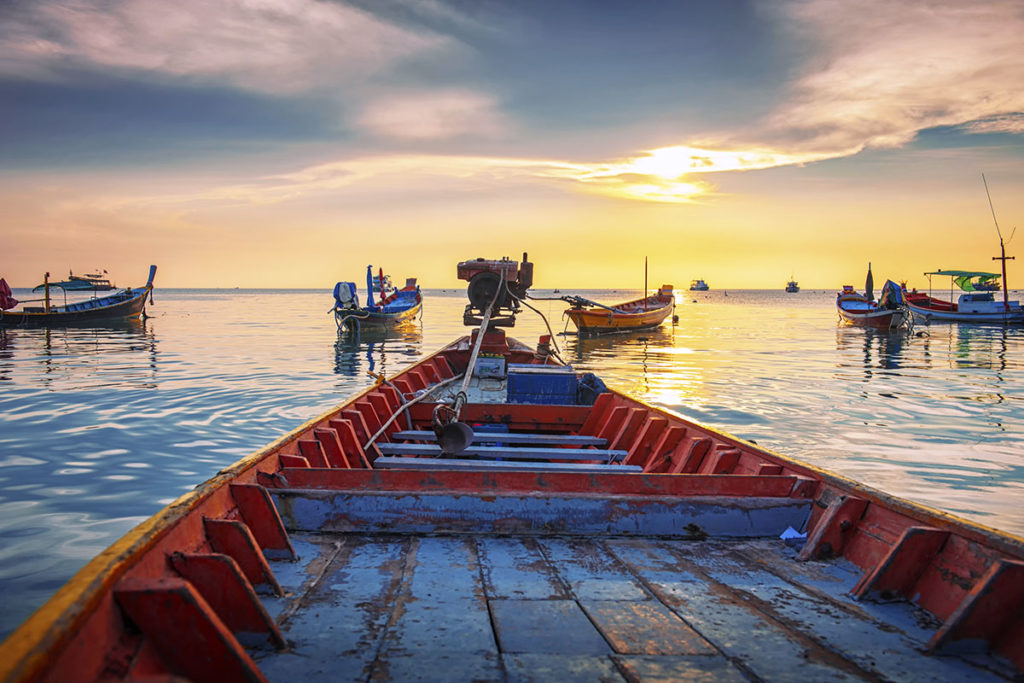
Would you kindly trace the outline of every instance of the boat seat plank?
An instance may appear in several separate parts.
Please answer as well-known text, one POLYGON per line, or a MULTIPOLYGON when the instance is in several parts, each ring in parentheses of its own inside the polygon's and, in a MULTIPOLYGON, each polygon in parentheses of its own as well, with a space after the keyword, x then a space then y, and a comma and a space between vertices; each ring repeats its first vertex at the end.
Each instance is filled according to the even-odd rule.
MULTIPOLYGON (((523 459, 578 460, 603 460, 609 462, 618 462, 625 458, 628 452, 624 450, 608 450, 561 448, 497 446, 469 446, 459 454, 464 457, 523 459)), ((431 456, 442 456, 441 446, 434 444, 395 443, 378 443, 382 455, 431 456)))
MULTIPOLYGON (((499 442, 509 444, 538 445, 566 445, 603 447, 607 445, 607 440, 592 436, 569 434, 506 433, 486 432, 475 432, 473 442, 499 442)), ((433 431, 427 430, 408 430, 398 432, 392 435, 393 440, 420 441, 435 441, 437 437, 433 431)))
POLYGON ((471 459, 467 458, 414 458, 381 456, 374 461, 374 469, 441 470, 486 471, 573 472, 592 472, 641 473, 643 469, 639 466, 584 463, 513 462, 471 459))

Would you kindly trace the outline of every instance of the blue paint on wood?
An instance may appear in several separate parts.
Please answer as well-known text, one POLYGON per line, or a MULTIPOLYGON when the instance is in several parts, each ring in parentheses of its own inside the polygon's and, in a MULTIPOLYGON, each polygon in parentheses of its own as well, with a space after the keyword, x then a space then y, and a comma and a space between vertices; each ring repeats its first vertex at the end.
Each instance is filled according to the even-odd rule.
POLYGON ((494 621, 494 626, 502 652, 511 653, 559 653, 569 655, 594 654, 606 654, 611 652, 609 645, 585 615, 576 602, 571 600, 492 600, 490 604, 494 621))
POLYGON ((288 492, 274 493, 287 527, 306 530, 419 533, 456 532, 556 533, 691 536, 695 528, 711 536, 738 537, 775 537, 788 527, 802 525, 810 509, 810 501, 795 499, 662 498, 621 496, 612 499, 581 496, 475 495, 415 493, 288 492))

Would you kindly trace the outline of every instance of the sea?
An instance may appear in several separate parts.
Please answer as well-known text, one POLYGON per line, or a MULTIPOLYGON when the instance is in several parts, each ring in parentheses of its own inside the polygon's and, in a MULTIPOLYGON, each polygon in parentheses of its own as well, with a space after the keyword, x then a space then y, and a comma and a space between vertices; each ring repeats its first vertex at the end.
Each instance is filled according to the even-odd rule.
MULTIPOLYGON (((370 372, 389 376, 467 332, 462 323, 465 289, 425 290, 422 315, 411 325, 384 333, 340 334, 330 312, 334 301, 329 290, 157 289, 145 320, 82 327, 0 330, 0 639, 9 634, 85 564, 130 529, 228 465, 341 402, 374 380, 370 372)), ((533 345, 542 334, 553 334, 563 361, 600 375, 608 385, 643 400, 869 486, 1007 533, 1024 536, 1024 327, 937 323, 889 333, 839 324, 832 291, 785 292, 781 290, 678 291, 675 318, 655 331, 592 339, 576 339, 559 296, 573 294, 611 305, 640 295, 631 290, 537 291, 508 334, 533 345)))

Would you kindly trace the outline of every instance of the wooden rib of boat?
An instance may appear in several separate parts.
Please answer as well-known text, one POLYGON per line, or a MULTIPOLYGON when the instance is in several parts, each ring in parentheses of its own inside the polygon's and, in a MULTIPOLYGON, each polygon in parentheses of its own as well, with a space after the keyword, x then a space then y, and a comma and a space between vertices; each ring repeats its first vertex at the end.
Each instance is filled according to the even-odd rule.
POLYGON ((152 295, 156 266, 151 265, 147 282, 143 287, 135 289, 127 288, 110 295, 62 305, 24 306, 17 310, 0 310, 0 325, 5 326, 32 325, 48 325, 52 326, 82 324, 98 321, 139 317, 144 314, 146 302, 152 295))
POLYGON ((881 329, 895 329, 906 325, 911 317, 904 300, 902 288, 891 281, 886 281, 878 301, 874 301, 864 294, 856 293, 851 286, 844 286, 844 290, 837 295, 836 306, 840 319, 850 324, 881 329))
POLYGON ((489 326, 490 308, 481 317, 481 329, 360 393, 222 471, 139 526, 87 565, 0 647, 0 676, 4 681, 188 679, 193 680, 689 680, 1008 680, 1024 670, 1024 540, 883 493, 629 397, 559 363, 544 338, 536 350, 489 326))
POLYGON ((610 306, 606 306, 578 297, 565 297, 572 305, 564 313, 575 325, 580 336, 584 336, 641 331, 657 328, 673 313, 675 303, 672 285, 663 285, 655 295, 636 299, 610 306))

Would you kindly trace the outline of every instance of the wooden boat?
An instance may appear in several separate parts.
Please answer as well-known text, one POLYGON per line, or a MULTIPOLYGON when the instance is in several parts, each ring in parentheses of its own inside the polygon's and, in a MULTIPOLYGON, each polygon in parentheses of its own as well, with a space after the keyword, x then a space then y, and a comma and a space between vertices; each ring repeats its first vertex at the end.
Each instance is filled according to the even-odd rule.
POLYGON ((613 306, 607 306, 579 297, 562 297, 572 306, 564 312, 576 327, 581 337, 603 334, 631 332, 654 329, 660 326, 673 312, 675 303, 672 285, 662 285, 657 294, 617 304, 613 306))
POLYGON ((368 327, 381 327, 398 325, 412 320, 420 313, 422 306, 422 296, 415 278, 409 278, 403 288, 387 290, 389 282, 381 270, 378 278, 373 277, 372 266, 367 266, 367 301, 365 305, 360 304, 355 284, 351 282, 338 282, 334 289, 335 306, 332 310, 339 330, 356 331, 368 327), (380 300, 375 303, 375 293, 380 295, 380 300))
POLYGON ((57 287, 69 291, 110 291, 116 289, 116 287, 107 276, 106 270, 98 270, 94 273, 89 273, 82 275, 75 275, 73 271, 69 271, 68 279, 64 281, 44 283, 35 287, 32 291, 40 291, 48 287, 57 287))
MULTIPOLYGON (((515 309, 494 308, 499 290, 485 310, 466 307, 481 327, 425 359, 360 393, 220 472, 129 533, 92 561, 0 647, 0 678, 5 681, 165 680, 766 680, 1012 680, 1024 671, 1024 540, 894 497, 641 402, 560 364, 547 336, 533 349, 497 329, 515 309)), ((523 270, 508 291, 523 298, 523 270)))
POLYGON ((878 301, 874 301, 865 294, 859 294, 849 284, 837 295, 836 306, 840 318, 847 323, 881 329, 896 329, 907 324, 911 317, 903 297, 903 289, 889 279, 884 285, 878 301))
POLYGON ((48 286, 44 287, 45 293, 42 306, 23 306, 16 310, 0 310, 0 325, 6 326, 29 325, 48 325, 55 326, 71 324, 87 324, 94 321, 129 318, 143 316, 147 299, 151 300, 156 266, 151 265, 147 282, 143 287, 135 289, 127 288, 110 295, 61 305, 52 305, 48 286))
POLYGON ((918 292, 916 289, 906 293, 907 304, 916 319, 926 323, 937 322, 962 322, 1015 324, 1024 323, 1024 310, 1019 301, 1010 301, 1005 290, 1002 302, 997 300, 991 290, 976 291, 972 281, 976 278, 993 275, 979 271, 941 270, 925 273, 929 280, 929 293, 918 292), (937 275, 951 278, 949 299, 945 300, 932 296, 932 277, 937 275), (953 303, 953 288, 954 284, 963 291, 953 303))

